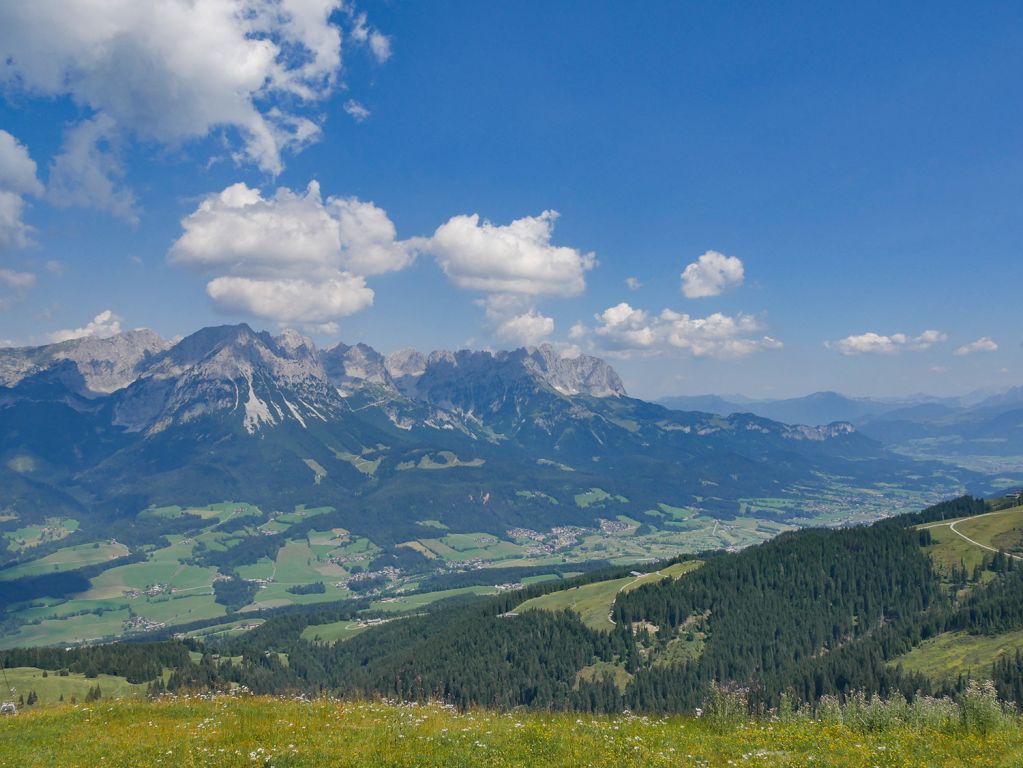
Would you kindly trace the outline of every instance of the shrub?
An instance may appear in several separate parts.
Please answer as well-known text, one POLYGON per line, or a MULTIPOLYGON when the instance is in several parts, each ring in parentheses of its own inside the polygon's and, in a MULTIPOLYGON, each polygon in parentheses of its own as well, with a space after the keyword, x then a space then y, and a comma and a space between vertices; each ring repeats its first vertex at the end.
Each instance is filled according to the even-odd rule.
POLYGON ((990 681, 979 682, 971 679, 960 699, 961 721, 965 731, 985 734, 991 732, 1015 720, 1015 710, 1011 705, 1004 705, 998 698, 994 684, 990 681))
POLYGON ((749 717, 748 689, 732 684, 728 685, 713 683, 704 702, 703 713, 708 720, 722 728, 733 727, 749 717))

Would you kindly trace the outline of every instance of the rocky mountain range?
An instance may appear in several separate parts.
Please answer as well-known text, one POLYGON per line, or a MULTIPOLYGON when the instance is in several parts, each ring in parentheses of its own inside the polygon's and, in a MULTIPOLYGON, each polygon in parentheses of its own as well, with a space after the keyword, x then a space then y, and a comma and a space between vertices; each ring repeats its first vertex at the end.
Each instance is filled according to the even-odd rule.
POLYGON ((950 480, 943 471, 895 457, 847 423, 794 427, 749 414, 727 416, 674 410, 628 397, 619 376, 605 361, 586 355, 566 355, 549 346, 502 351, 401 351, 385 356, 363 343, 321 350, 294 330, 275 336, 237 325, 205 328, 173 344, 144 329, 104 339, 83 339, 42 347, 0 350, 0 507, 26 519, 65 510, 80 521, 129 518, 153 504, 206 504, 231 498, 285 510, 300 504, 334 506, 346 528, 373 532, 374 541, 398 541, 413 534, 418 520, 439 520, 454 530, 502 530, 511 524, 544 528, 622 514, 657 524, 661 503, 721 517, 736 516, 755 498, 795 496, 831 483, 916 485, 950 480), (597 487, 600 504, 576 502, 597 487), (479 508, 484 491, 491 502, 479 508))

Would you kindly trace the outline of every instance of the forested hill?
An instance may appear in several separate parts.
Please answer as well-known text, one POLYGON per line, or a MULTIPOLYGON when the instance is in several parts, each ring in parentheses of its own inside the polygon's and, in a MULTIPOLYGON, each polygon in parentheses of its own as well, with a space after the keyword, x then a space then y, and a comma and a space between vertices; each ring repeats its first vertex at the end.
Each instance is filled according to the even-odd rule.
MULTIPOLYGON (((703 705, 711 690, 722 685, 740 688, 752 708, 777 707, 786 693, 794 701, 817 702, 823 695, 954 693, 965 688, 966 678, 939 679, 904 670, 898 659, 922 642, 956 633, 979 637, 1023 629, 1023 570, 1012 556, 999 552, 981 556, 971 574, 965 566, 939 567, 932 530, 916 525, 983 515, 992 505, 965 497, 911 515, 853 529, 797 531, 738 553, 705 553, 701 567, 658 565, 663 578, 638 577, 624 569, 612 569, 469 602, 440 603, 424 614, 389 620, 337 643, 319 642, 318 628, 354 620, 359 606, 315 607, 274 616, 256 630, 218 640, 187 640, 187 648, 204 654, 197 663, 169 650, 160 657, 175 670, 168 681, 153 679, 153 691, 222 688, 239 683, 258 693, 305 692, 419 701, 442 700, 456 705, 599 711, 687 711, 703 705), (605 612, 575 613, 587 598, 608 594, 605 612), (571 611, 528 609, 527 600, 564 600, 571 611)), ((89 665, 139 681, 138 645, 113 646, 101 657, 70 657, 79 651, 9 651, 0 653, 3 663, 56 669, 89 665), (124 671, 118 671, 116 648, 124 648, 124 671)), ((1009 654, 977 671, 995 682, 1002 697, 1023 703, 1023 658, 1009 654)))
MULTIPOLYGON (((806 699, 839 692, 850 683, 858 687, 880 687, 890 683, 871 669, 877 680, 859 678, 863 670, 850 655, 850 668, 834 668, 823 661, 875 635, 879 629, 900 618, 920 616, 941 602, 940 588, 915 534, 900 527, 877 526, 836 531, 810 530, 780 536, 776 540, 738 556, 711 558, 703 568, 681 580, 645 586, 617 598, 614 611, 619 625, 644 628, 638 633, 646 644, 666 644, 682 628, 706 615, 708 640, 700 657, 682 668, 681 678, 693 681, 685 688, 720 680, 762 685, 769 700, 792 686, 806 699)), ((694 704, 680 695, 678 681, 645 669, 635 681, 641 703, 662 706, 694 704)))

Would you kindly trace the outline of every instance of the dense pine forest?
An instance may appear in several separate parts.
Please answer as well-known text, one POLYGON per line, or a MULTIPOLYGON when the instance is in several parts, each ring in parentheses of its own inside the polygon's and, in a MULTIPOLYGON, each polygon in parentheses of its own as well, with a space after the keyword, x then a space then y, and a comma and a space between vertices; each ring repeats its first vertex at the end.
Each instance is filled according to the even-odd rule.
MULTIPOLYGON (((151 693, 225 689, 240 685, 256 693, 297 693, 444 701, 462 708, 474 706, 615 712, 626 708, 636 712, 690 711, 705 704, 711 691, 736 690, 751 709, 760 712, 786 701, 813 704, 824 696, 956 694, 967 686, 967 679, 935 681, 904 670, 892 661, 923 641, 948 631, 991 635, 1023 627, 1023 568, 1003 552, 989 553, 971 573, 964 565, 942 575, 926 554, 931 532, 912 525, 985 513, 992 505, 966 496, 915 514, 850 529, 796 531, 738 553, 705 553, 702 566, 681 578, 668 577, 616 595, 606 630, 595 630, 569 611, 514 611, 524 600, 568 588, 628 576, 627 569, 604 567, 571 579, 543 583, 495 597, 445 600, 416 615, 388 621, 341 643, 315 643, 301 635, 307 627, 356 618, 364 602, 280 612, 255 629, 230 638, 118 644, 68 649, 31 649, 0 652, 3 665, 121 675, 133 682, 149 682, 151 693)), ((1023 656, 1005 656, 983 672, 1004 698, 1023 706, 1023 656)))

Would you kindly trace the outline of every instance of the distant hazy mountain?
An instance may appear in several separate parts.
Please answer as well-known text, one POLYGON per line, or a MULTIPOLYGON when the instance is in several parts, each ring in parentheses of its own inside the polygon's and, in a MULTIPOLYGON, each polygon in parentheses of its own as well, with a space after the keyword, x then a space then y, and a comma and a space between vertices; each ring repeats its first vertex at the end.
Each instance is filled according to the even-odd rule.
POLYGON ((835 392, 818 392, 803 397, 775 400, 732 400, 711 395, 671 397, 658 400, 662 404, 671 408, 701 410, 726 415, 733 413, 751 413, 785 423, 815 425, 843 421, 857 423, 874 416, 899 408, 900 404, 864 398, 850 398, 835 392))
POLYGON ((910 455, 959 461, 968 466, 982 466, 977 457, 992 457, 986 466, 992 471, 1023 473, 1023 385, 995 394, 976 392, 960 397, 941 398, 925 395, 894 399, 850 398, 834 392, 820 392, 798 398, 754 401, 707 395, 663 398, 660 403, 670 408, 699 410, 715 414, 750 413, 786 423, 815 425, 843 421, 851 422, 862 432, 893 449, 910 455))
POLYGON ((987 463, 991 471, 999 470, 1023 472, 1023 388, 1018 387, 1004 393, 989 397, 972 406, 954 406, 934 404, 903 408, 881 414, 864 422, 862 428, 877 439, 906 454, 958 460, 969 466, 977 465, 977 457, 992 457, 987 463))

